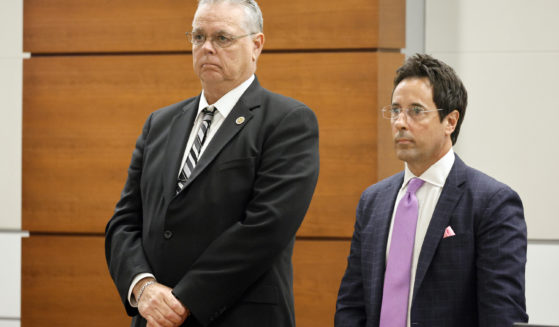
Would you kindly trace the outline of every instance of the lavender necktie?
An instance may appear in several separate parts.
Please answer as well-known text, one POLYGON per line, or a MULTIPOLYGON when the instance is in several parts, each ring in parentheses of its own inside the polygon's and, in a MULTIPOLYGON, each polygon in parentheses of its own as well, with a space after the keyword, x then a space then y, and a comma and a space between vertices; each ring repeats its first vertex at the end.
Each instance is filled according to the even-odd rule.
POLYGON ((412 258, 418 214, 418 202, 415 192, 423 185, 424 181, 418 178, 414 178, 409 181, 406 193, 401 199, 397 207, 393 227, 390 247, 384 281, 383 295, 380 319, 380 327, 406 327, 407 317, 407 311, 410 290, 411 268, 412 258))

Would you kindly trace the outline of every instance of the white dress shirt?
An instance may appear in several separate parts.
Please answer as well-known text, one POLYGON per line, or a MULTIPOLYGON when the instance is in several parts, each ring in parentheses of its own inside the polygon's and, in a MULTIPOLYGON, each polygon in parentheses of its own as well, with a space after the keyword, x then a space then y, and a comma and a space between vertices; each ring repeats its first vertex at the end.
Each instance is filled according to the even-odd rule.
MULTIPOLYGON (((446 180, 455 161, 455 157, 452 147, 441 159, 427 169, 419 178, 426 182, 417 190, 416 195, 418 202, 418 216, 412 261, 411 270, 411 277, 407 316, 407 326, 410 327, 410 320, 411 304, 418 260, 426 233, 433 214, 446 180)), ((404 181, 401 188, 398 193, 393 212, 388 239, 386 257, 389 252, 395 213, 400 200, 405 195, 409 181, 413 178, 417 177, 411 172, 406 163, 405 170, 404 181)))
MULTIPOLYGON (((221 125, 238 101, 242 95, 254 80, 255 76, 251 74, 251 77, 247 80, 221 97, 218 101, 213 104, 216 109, 209 129, 204 142, 200 151, 200 158, 221 125)), ((202 110, 208 107, 209 105, 205 97, 204 91, 202 91, 198 108, 198 113, 189 137, 180 167, 182 168, 187 158, 199 128, 202 122, 203 115, 200 114, 202 110)), ((177 174, 177 177, 180 173, 180 169, 177 174)))
MULTIPOLYGON (((209 129, 204 142, 200 151, 199 157, 201 157, 203 153, 221 125, 237 103, 240 98, 252 83, 255 78, 254 73, 244 82, 224 95, 218 101, 213 104, 216 109, 209 129)), ((188 140, 177 176, 177 179, 187 158, 191 147, 194 142, 197 132, 202 122, 203 115, 201 114, 202 110, 208 107, 209 105, 205 97, 204 91, 202 90, 196 118, 188 140)), ((137 303, 135 298, 132 293, 133 289, 138 282, 144 278, 149 277, 155 278, 151 273, 140 273, 134 278, 129 289, 128 296, 128 301, 132 307, 137 307, 137 303)))

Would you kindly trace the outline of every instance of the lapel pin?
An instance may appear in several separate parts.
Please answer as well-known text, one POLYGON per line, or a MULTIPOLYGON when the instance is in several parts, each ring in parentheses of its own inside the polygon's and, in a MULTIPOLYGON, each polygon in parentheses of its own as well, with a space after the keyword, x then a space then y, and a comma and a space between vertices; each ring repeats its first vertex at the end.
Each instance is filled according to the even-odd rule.
POLYGON ((241 116, 236 119, 236 124, 238 125, 242 124, 245 120, 245 117, 241 116))

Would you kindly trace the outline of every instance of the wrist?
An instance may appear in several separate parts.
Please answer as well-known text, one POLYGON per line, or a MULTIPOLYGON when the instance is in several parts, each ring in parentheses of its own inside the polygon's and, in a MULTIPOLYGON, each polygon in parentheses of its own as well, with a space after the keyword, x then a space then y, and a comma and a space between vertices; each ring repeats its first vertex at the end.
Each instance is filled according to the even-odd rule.
POLYGON ((141 298, 144 292, 146 291, 147 287, 151 285, 156 283, 156 280, 152 278, 145 278, 145 279, 139 282, 136 286, 133 292, 135 300, 135 302, 139 304, 141 298))

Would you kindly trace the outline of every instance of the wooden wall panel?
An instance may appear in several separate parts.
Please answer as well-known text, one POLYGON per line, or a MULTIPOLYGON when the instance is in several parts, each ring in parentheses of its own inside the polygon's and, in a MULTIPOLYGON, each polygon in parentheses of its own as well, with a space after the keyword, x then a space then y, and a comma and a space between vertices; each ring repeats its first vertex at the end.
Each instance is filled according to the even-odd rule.
MULTIPOLYGON (((132 52, 177 51, 187 51, 191 48, 186 43, 184 32, 191 29, 191 23, 196 5, 196 0, 168 0, 163 4, 156 1, 140 0, 99 1, 95 0, 78 1, 70 0, 26 0, 24 4, 24 51, 35 53, 132 52)), ((405 0, 323 0, 319 2, 295 0, 261 0, 259 3, 264 14, 264 31, 267 36, 266 49, 321 49, 404 48, 405 0)))
MULTIPOLYGON (((60 327, 129 326, 130 320, 126 314, 115 287, 107 271, 104 255, 104 237, 54 236, 35 236, 23 239, 22 314, 22 327, 56 326, 60 327)), ((346 266, 346 258, 349 252, 349 241, 320 241, 298 240, 295 247, 294 260, 294 285, 297 325, 301 327, 332 326, 335 304, 340 281, 346 266)))
MULTIPOLYGON (((97 1, 92 0, 24 0, 24 51, 33 54, 24 64, 23 123, 23 192, 22 227, 32 235, 23 241, 22 294, 22 326, 75 326, 78 320, 80 326, 125 326, 129 324, 105 265, 102 233, 121 191, 135 141, 148 114, 156 109, 200 93, 200 84, 192 70, 190 50, 183 33, 190 29, 196 0, 169 0, 164 3, 142 0, 97 1)), ((405 6, 405 0, 324 0, 320 2, 293 0, 259 0, 265 19, 266 44, 257 75, 267 89, 304 101, 316 112, 320 127, 321 171, 316 191, 307 216, 299 232, 294 257, 296 316, 298 327, 331 326, 339 283, 345 267, 359 194, 369 185, 402 168, 393 153, 389 125, 379 117, 379 108, 390 100, 394 71, 403 61, 405 6)))
POLYGON ((21 325, 25 327, 116 326, 129 326, 130 322, 106 267, 104 253, 104 237, 54 236, 45 236, 33 235, 29 238, 22 238, 22 302, 21 325))
POLYGON ((293 257, 294 269, 294 283, 296 323, 298 327, 333 326, 336 300, 341 280, 347 264, 347 257, 349 253, 350 241, 329 241, 297 240, 293 257))
POLYGON ((277 92, 299 99, 315 110, 319 121, 320 135, 320 157, 321 163, 319 181, 308 213, 298 235, 303 236, 351 236, 353 228, 354 212, 361 193, 365 188, 376 180, 376 138, 375 127, 377 123, 376 102, 378 54, 367 52, 361 53, 336 53, 286 54, 281 56, 287 60, 274 63, 275 57, 264 55, 258 73, 266 87, 277 92))
POLYGON ((377 158, 378 166, 377 164, 378 171, 377 178, 379 181, 392 175, 400 171, 404 168, 403 162, 396 157, 394 147, 392 136, 390 121, 383 118, 380 109, 386 105, 391 104, 392 98, 393 82, 397 68, 403 64, 405 58, 403 54, 387 53, 379 52, 378 90, 378 123, 377 127, 378 139, 377 158))
POLYGON ((118 199, 126 177, 126 172, 135 142, 149 113, 158 108, 186 98, 189 90, 199 92, 200 84, 191 71, 191 56, 171 55, 166 57, 154 56, 48 57, 33 58, 24 62, 23 128, 23 152, 22 157, 23 183, 23 200, 22 221, 23 229, 33 231, 102 233, 118 199))
MULTIPOLYGON (((153 110, 198 93, 201 87, 191 70, 190 55, 169 55, 164 56, 121 56, 43 57, 26 61, 24 66, 23 169, 23 228, 32 231, 102 233, 122 189, 134 143, 148 114, 153 110)), ((299 235, 310 236, 351 236, 356 204, 363 189, 376 180, 376 134, 377 114, 376 81, 378 58, 376 53, 349 53, 278 54, 263 54, 257 74, 264 86, 279 93, 294 97, 306 103, 316 112, 320 127, 321 174, 313 202, 299 235)))
POLYGON ((405 0, 378 0, 378 39, 379 48, 390 49, 399 49, 405 47, 405 19, 406 15, 405 0))

